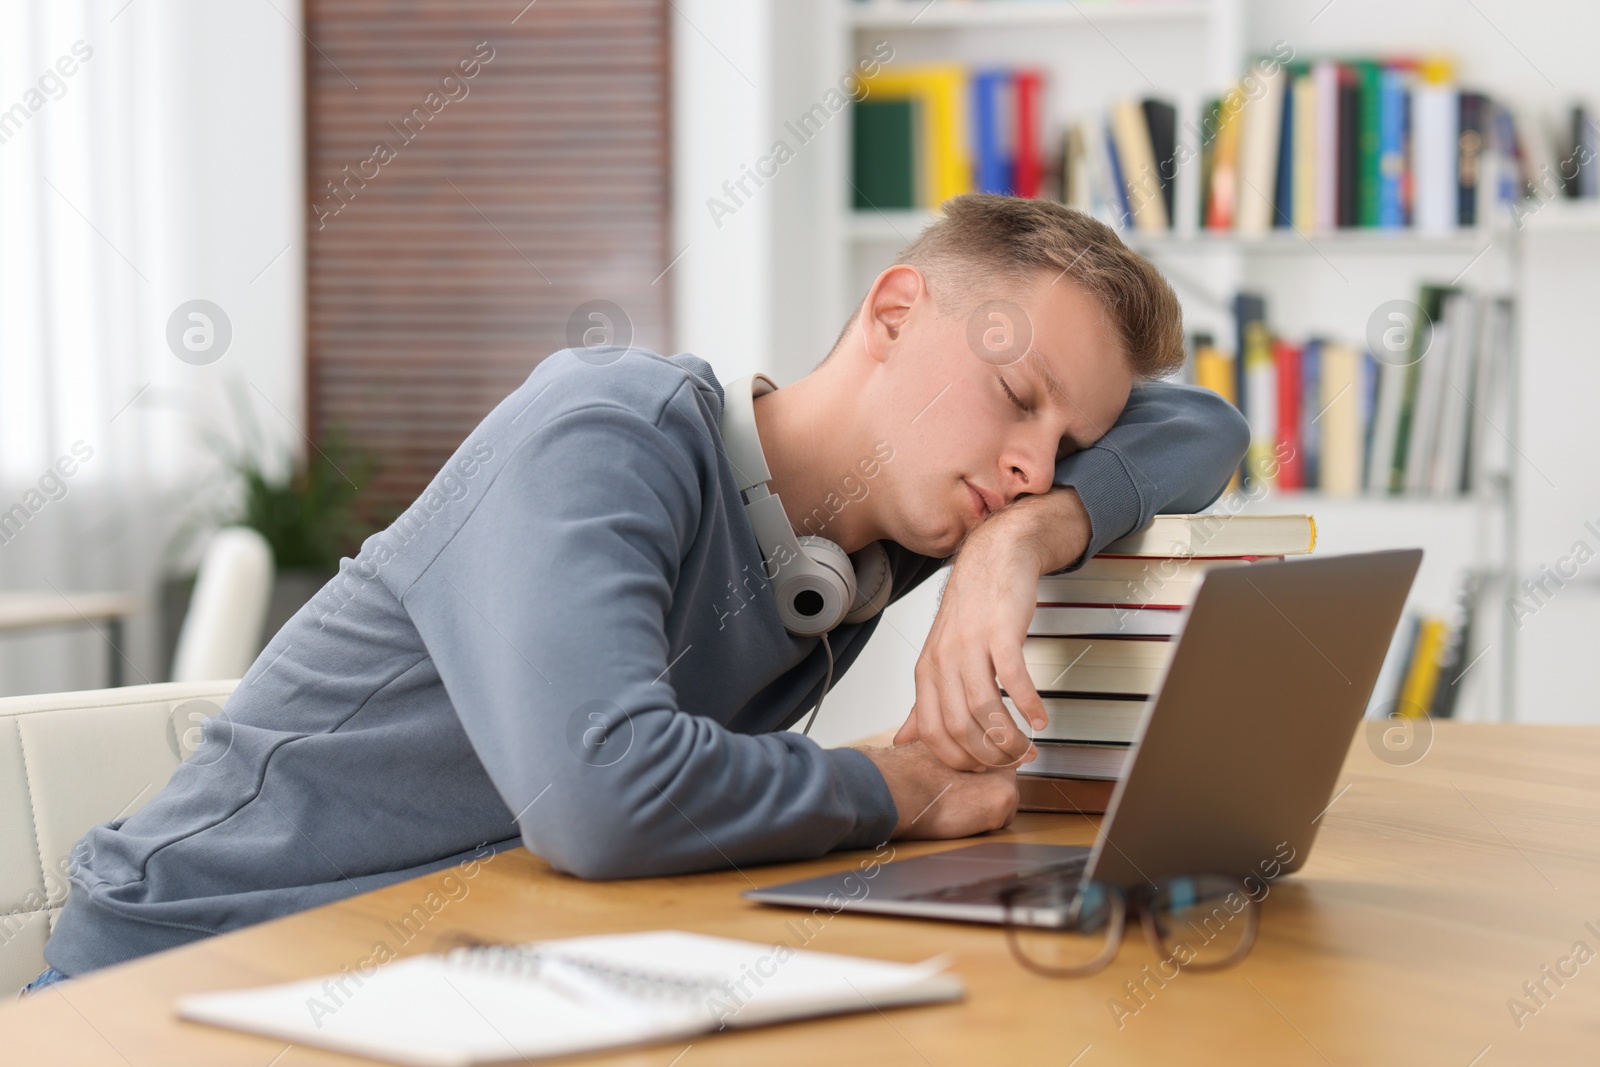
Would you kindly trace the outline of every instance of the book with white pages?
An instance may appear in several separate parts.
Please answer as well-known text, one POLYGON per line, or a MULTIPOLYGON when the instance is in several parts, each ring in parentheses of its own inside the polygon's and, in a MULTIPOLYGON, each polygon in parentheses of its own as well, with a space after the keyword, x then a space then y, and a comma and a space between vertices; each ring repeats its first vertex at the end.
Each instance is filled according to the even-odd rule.
POLYGON ((653 931, 457 949, 446 954, 410 957, 378 967, 367 977, 354 972, 260 988, 180 997, 175 1010, 181 1018, 416 1067, 456 1067, 559 1056, 687 1039, 724 1028, 743 1028, 803 1018, 961 999, 965 990, 959 977, 945 972, 943 958, 912 965, 676 931, 653 931))
MULTIPOLYGON (((1029 731, 1029 736, 1036 741, 1049 741, 1126 744, 1135 740, 1148 704, 1147 697, 1133 695, 1114 697, 1092 694, 1040 695, 1049 721, 1043 729, 1029 731)), ((1017 722, 1026 722, 1009 695, 1002 695, 1004 705, 1017 722)))
POLYGON ((1213 512, 1193 515, 1157 514, 1146 527, 1104 546, 1097 555, 1113 556, 1202 557, 1220 558, 1294 555, 1312 552, 1316 538, 1315 523, 1310 515, 1274 514, 1246 514, 1213 512))
POLYGON ((1171 637, 1180 633, 1188 612, 1185 608, 1171 607, 1126 608, 1122 607, 1037 605, 1027 632, 1033 636, 1075 636, 1106 635, 1171 637))
POLYGON ((1029 637, 1023 642, 1023 659, 1031 681, 1039 693, 1078 692, 1145 695, 1154 691, 1175 646, 1170 641, 1154 639, 1042 637, 1029 637))
POLYGON ((1076 571, 1041 577, 1038 584, 1037 603, 1061 606, 1116 605, 1137 606, 1184 606, 1193 600, 1206 573, 1219 567, 1246 565, 1250 558, 1113 557, 1102 554, 1087 561, 1076 571))

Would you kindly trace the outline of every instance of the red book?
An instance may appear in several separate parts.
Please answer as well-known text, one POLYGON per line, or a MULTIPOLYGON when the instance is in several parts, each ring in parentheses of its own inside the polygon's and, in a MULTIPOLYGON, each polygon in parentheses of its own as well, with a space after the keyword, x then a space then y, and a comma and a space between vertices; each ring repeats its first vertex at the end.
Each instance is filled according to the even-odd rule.
POLYGON ((1294 490, 1304 488, 1303 464, 1299 431, 1301 419, 1302 390, 1301 377, 1301 348, 1283 339, 1274 339, 1273 346, 1277 374, 1278 410, 1277 421, 1278 431, 1277 456, 1279 468, 1274 484, 1281 490, 1294 490))
POLYGON ((1036 70, 1018 70, 1014 77, 1016 127, 1014 140, 1015 150, 1014 190, 1017 196, 1031 198, 1040 196, 1042 173, 1040 103, 1041 89, 1041 73, 1036 70))

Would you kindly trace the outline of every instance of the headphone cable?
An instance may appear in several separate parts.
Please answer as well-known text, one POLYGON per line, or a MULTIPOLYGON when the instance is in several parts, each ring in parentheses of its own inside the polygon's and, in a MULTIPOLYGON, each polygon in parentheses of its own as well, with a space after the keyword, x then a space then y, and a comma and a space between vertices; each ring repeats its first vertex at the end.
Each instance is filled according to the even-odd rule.
POLYGON ((822 634, 821 638, 827 657, 827 669, 821 694, 803 730, 803 736, 808 736, 811 728, 814 723, 833 680, 834 666, 834 660, 827 634, 822 634))

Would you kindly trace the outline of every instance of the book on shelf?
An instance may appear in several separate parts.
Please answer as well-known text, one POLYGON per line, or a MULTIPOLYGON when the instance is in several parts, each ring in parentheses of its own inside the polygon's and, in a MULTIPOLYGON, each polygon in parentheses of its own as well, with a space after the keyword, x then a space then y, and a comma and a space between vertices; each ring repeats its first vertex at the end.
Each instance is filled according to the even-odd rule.
POLYGON ((1492 427, 1507 424, 1503 383, 1511 341, 1511 306, 1508 298, 1489 298, 1453 286, 1423 285, 1412 307, 1392 311, 1374 328, 1397 341, 1379 354, 1324 336, 1297 338, 1273 334, 1261 295, 1240 292, 1234 302, 1236 328, 1244 341, 1242 356, 1219 349, 1210 333, 1193 336, 1190 381, 1221 394, 1242 411, 1250 428, 1249 448, 1241 471, 1244 483, 1348 497, 1359 493, 1455 496, 1474 493, 1483 480, 1506 466, 1501 437, 1492 427))
MULTIPOLYGON (((1076 571, 1039 578, 1035 611, 1023 648, 1024 665, 1047 713, 1048 725, 1031 733, 1039 757, 1018 769, 1019 804, 1026 810, 1103 813, 1166 668, 1188 611, 1210 571, 1310 552, 1315 540, 1315 523, 1307 515, 1213 515, 1158 515, 1143 529, 1113 542, 1076 571)), ((1008 693, 1002 697, 1016 721, 1025 722, 1008 693)))
POLYGON ((858 210, 910 210, 927 201, 927 195, 918 190, 915 160, 919 155, 917 103, 914 99, 864 99, 854 108, 852 190, 854 207, 858 210))
POLYGON ((1469 570, 1463 578, 1457 602, 1452 614, 1411 613, 1403 623, 1398 643, 1400 668, 1389 702, 1380 709, 1403 718, 1453 718, 1469 672, 1485 650, 1474 648, 1475 622, 1486 585, 1481 574, 1469 570))

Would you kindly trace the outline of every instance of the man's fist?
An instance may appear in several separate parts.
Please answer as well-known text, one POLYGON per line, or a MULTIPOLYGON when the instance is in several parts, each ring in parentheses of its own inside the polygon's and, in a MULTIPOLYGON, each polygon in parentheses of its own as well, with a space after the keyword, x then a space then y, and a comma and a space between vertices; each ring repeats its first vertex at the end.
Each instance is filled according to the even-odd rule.
POLYGON ((897 808, 898 819, 893 836, 898 839, 939 839, 963 837, 1009 826, 1017 810, 1018 796, 1014 770, 979 772, 957 770, 948 766, 920 741, 888 747, 862 749, 883 775, 897 808))

